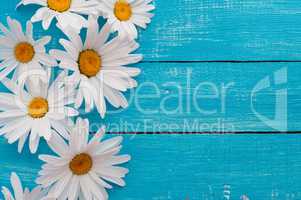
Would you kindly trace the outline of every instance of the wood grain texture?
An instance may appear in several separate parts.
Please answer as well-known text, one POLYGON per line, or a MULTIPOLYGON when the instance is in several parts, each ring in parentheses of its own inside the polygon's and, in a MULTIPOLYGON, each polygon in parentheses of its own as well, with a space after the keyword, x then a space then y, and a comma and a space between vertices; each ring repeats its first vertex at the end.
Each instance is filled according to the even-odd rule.
MULTIPOLYGON (((114 132, 164 132, 168 131, 185 132, 199 132, 208 131, 212 132, 243 131, 273 131, 273 129, 263 122, 259 118, 252 109, 252 104, 257 112, 272 119, 276 114, 276 92, 280 89, 287 89, 288 131, 294 131, 301 130, 300 123, 301 115, 294 110, 300 110, 301 106, 301 101, 300 96, 301 88, 299 81, 301 74, 299 63, 184 63, 144 63, 139 65, 142 69, 142 74, 137 78, 140 86, 127 96, 130 104, 128 109, 115 112, 117 110, 112 108, 103 122, 95 111, 84 116, 90 119, 93 123, 92 132, 104 122, 107 126, 109 131, 114 132), (259 81, 269 76, 271 86, 261 91, 252 93, 253 88, 261 82, 259 81), (280 70, 284 70, 282 75, 286 77, 284 72, 287 70, 287 83, 278 85, 274 83, 274 74, 280 70)), ((280 110, 285 110, 286 104, 280 106, 280 110)), ((285 122, 285 119, 280 119, 279 123, 285 122)))
MULTIPOLYGON (((231 191, 230 198, 236 200, 240 200, 241 195, 246 195, 252 200, 299 200, 301 196, 300 190, 301 186, 301 173, 300 169, 301 163, 301 135, 264 135, 258 136, 250 135, 242 136, 182 135, 142 135, 132 136, 126 135, 123 152, 132 154, 132 161, 125 166, 131 170, 126 178, 127 186, 123 188, 115 187, 110 193, 110 199, 135 200, 145 199, 150 200, 225 200, 224 190, 231 191)), ((9 185, 9 172, 14 170, 23 178, 23 185, 32 187, 41 163, 37 158, 37 155, 30 155, 27 151, 21 155, 16 154, 16 145, 7 145, 2 138, 0 144, 0 151, 6 155, 1 157, 0 166, 1 166, 0 185, 9 185)), ((42 144, 40 153, 48 152, 46 145, 42 144)))
POLYGON ((298 22, 301 16, 301 2, 297 0, 227 0, 223 1, 215 0, 177 0, 169 1, 155 0, 156 8, 154 21, 146 32, 142 32, 142 36, 140 40, 142 44, 141 50, 145 55, 145 60, 221 60, 300 60, 301 50, 301 26, 298 22))
MULTIPOLYGON (((145 61, 184 61, 207 60, 300 60, 301 54, 301 24, 299 23, 301 16, 301 2, 298 0, 230 0, 224 1, 212 0, 175 0, 171 1, 153 0, 156 7, 155 16, 146 31, 141 30, 139 41, 141 45, 139 52, 143 53, 145 57, 145 61)), ((37 7, 33 6, 22 7, 16 10, 15 9, 18 0, 11 0, 1 7, 1 15, 0 19, 2 23, 8 14, 24 22, 29 19, 35 11, 37 7)), ((54 29, 55 23, 53 23, 52 29, 46 33, 51 33, 56 40, 63 35, 58 31, 54 29)), ((41 28, 40 23, 36 23, 37 36, 45 34, 41 28)), ((55 46, 55 42, 51 44, 55 46)))

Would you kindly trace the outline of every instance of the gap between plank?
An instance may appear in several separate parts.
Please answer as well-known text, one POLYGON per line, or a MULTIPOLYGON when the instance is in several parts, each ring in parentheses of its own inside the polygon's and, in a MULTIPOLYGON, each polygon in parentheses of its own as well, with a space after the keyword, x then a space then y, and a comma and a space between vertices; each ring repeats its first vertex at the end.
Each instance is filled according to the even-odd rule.
POLYGON ((248 60, 244 61, 238 60, 213 60, 195 61, 171 61, 173 60, 167 61, 148 61, 145 60, 140 62, 141 63, 300 63, 301 61, 301 60, 294 60, 296 61, 288 60, 253 60, 248 60))
POLYGON ((173 132, 108 132, 108 134, 130 135, 152 135, 156 134, 171 135, 194 135, 192 134, 199 135, 205 134, 210 135, 237 135, 252 134, 256 135, 261 134, 283 134, 292 135, 301 134, 301 131, 287 131, 283 132, 277 131, 246 131, 228 132, 184 132, 177 131, 173 132))

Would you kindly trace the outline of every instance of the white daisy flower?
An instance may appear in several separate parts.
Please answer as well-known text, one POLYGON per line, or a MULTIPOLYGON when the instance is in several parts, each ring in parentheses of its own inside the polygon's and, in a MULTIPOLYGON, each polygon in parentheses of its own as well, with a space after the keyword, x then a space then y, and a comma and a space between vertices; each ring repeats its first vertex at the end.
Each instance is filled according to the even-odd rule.
POLYGON ((102 118, 105 116, 106 110, 105 98, 116 108, 120 107, 124 108, 128 106, 127 100, 121 92, 125 92, 127 90, 137 86, 137 82, 132 77, 137 76, 141 71, 137 68, 131 68, 125 67, 126 65, 139 62, 142 58, 142 56, 137 54, 130 54, 131 52, 136 50, 139 46, 135 41, 131 41, 117 37, 107 42, 110 34, 110 27, 107 23, 99 32, 99 27, 96 19, 90 16, 86 40, 84 45, 79 35, 69 31, 68 36, 70 40, 62 39, 59 41, 66 51, 58 50, 51 50, 50 54, 58 60, 60 60, 59 67, 75 72, 70 77, 70 81, 74 81, 79 84, 77 96, 75 102, 77 108, 80 107, 85 99, 85 109, 88 113, 95 105, 102 118))
POLYGON ((10 93, 0 93, 0 135, 4 135, 8 139, 8 143, 11 144, 19 140, 18 147, 18 151, 21 152, 23 148, 24 144, 29 136, 29 148, 32 153, 36 153, 39 143, 40 137, 43 137, 49 141, 52 135, 51 129, 55 129, 62 137, 67 138, 69 137, 69 130, 67 124, 70 120, 70 117, 76 116, 78 115, 78 111, 69 106, 74 100, 74 88, 69 88, 64 85, 63 81, 64 77, 62 72, 50 86, 49 82, 45 83, 39 79, 27 79, 24 87, 17 85, 12 81, 8 79, 3 79, 2 83, 12 92, 10 93), (33 81, 38 81, 38 83, 33 83, 33 81))
POLYGON ((37 187, 35 188, 31 191, 30 192, 28 188, 26 188, 23 190, 22 184, 19 178, 16 173, 12 173, 10 179, 14 195, 9 191, 9 189, 3 186, 2 189, 2 193, 4 197, 5 200, 41 200, 45 195, 43 191, 42 192, 41 187, 37 187))
POLYGON ((149 12, 155 9, 154 5, 150 4, 153 0, 100 0, 100 9, 103 13, 105 18, 107 18, 109 23, 113 25, 113 31, 118 31, 122 37, 127 36, 133 39, 137 38, 137 30, 135 25, 141 27, 145 29, 148 23, 150 23, 153 16, 153 14, 149 12))
POLYGON ((55 17, 57 20, 57 26, 64 31, 66 27, 70 26, 79 33, 82 27, 86 27, 87 21, 83 15, 98 15, 99 11, 97 10, 98 2, 94 0, 21 0, 18 6, 22 5, 35 4, 43 6, 37 10, 35 14, 31 19, 32 22, 42 21, 42 25, 45 31, 49 28, 52 21, 55 17))
POLYGON ((14 20, 9 17, 8 16, 7 21, 9 29, 0 23, 0 29, 4 35, 0 36, 0 60, 3 60, 0 64, 0 80, 1 80, 13 71, 15 72, 13 78, 14 80, 18 79, 19 75, 27 71, 34 70, 39 70, 43 71, 45 66, 56 66, 57 64, 56 60, 48 55, 45 49, 45 45, 49 43, 51 39, 51 36, 46 36, 36 41, 33 38, 33 26, 31 22, 27 21, 26 31, 27 32, 23 33, 21 24, 16 20, 14 20))
POLYGON ((128 173, 128 169, 122 167, 116 166, 127 162, 131 159, 129 155, 117 155, 121 149, 122 136, 112 138, 105 141, 100 141, 104 137, 105 131, 102 127, 89 141, 89 121, 78 118, 74 128, 71 132, 68 144, 66 144, 62 138, 54 136, 48 143, 50 147, 58 156, 46 155, 40 155, 39 158, 45 162, 46 162, 39 173, 40 177, 36 180, 37 184, 41 184, 43 188, 49 188, 49 192, 47 196, 52 198, 56 198, 64 200, 75 200, 79 198, 89 200, 104 200, 109 198, 105 188, 109 189, 113 188, 108 182, 121 186, 125 186, 125 182, 122 178, 128 173))

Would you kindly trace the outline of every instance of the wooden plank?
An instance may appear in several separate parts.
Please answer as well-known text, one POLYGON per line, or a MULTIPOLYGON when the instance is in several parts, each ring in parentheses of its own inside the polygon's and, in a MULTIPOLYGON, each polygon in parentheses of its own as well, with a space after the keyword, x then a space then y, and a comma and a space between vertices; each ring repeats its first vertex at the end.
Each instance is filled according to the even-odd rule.
MULTIPOLYGON (((154 0, 156 8, 155 15, 152 22, 146 31, 141 31, 140 37, 139 41, 141 45, 139 52, 143 53, 146 61, 183 61, 206 60, 300 60, 301 52, 301 24, 299 23, 301 16, 301 2, 298 0, 242 0, 236 0, 224 1, 214 0, 210 1, 188 0, 176 0, 172 1, 154 0)), ((29 19, 38 7, 32 6, 23 7, 15 11, 15 6, 20 0, 11 0, 0 8, 1 12, 0 21, 4 22, 7 14, 24 22, 29 19)), ((49 31, 45 32, 41 28, 40 23, 36 23, 35 28, 37 35, 52 34, 56 40, 63 36, 55 27, 54 22, 52 27, 49 31)), ((57 47, 55 39, 50 47, 57 47)))
POLYGON ((142 35, 140 41, 142 45, 141 50, 145 56, 145 60, 236 60, 300 60, 301 50, 301 26, 298 22, 301 17, 301 2, 297 0, 231 0, 227 1, 211 0, 202 1, 196 0, 181 0, 169 1, 155 0, 156 9, 155 12, 156 15, 149 28, 142 35))
POLYGON ((299 83, 301 72, 299 63, 186 63, 146 63, 138 65, 142 70, 142 74, 138 77, 139 87, 128 94, 130 105, 128 109, 116 111, 112 107, 103 121, 95 112, 82 116, 90 119, 93 126, 91 131, 95 131, 103 122, 107 125, 110 132, 164 132, 168 131, 175 132, 204 132, 208 131, 212 132, 243 131, 274 131, 279 129, 276 127, 271 128, 267 121, 263 122, 259 115, 265 116, 271 119, 276 115, 276 109, 285 113, 286 104, 288 116, 286 121, 284 114, 280 114, 280 118, 276 124, 280 125, 288 120, 288 131, 294 131, 301 130, 300 122, 301 114, 295 110, 300 110, 301 105, 300 98, 301 87, 299 83), (268 76, 270 79, 271 87, 258 92, 251 93, 256 86, 261 85, 260 81, 268 76), (276 106, 276 100, 285 97, 285 93, 279 94, 276 99, 276 92, 282 91, 278 89, 287 90, 287 102, 281 103, 280 106, 276 106), (277 71, 280 77, 286 77, 287 71, 287 83, 276 85, 275 83, 277 71), (255 107, 252 111, 252 103, 255 107), (251 104, 252 95, 253 99, 251 104))
MULTIPOLYGON (((127 187, 123 189, 115 188, 110 193, 110 199, 136 200, 141 199, 165 200, 169 199, 212 200, 223 200, 224 190, 231 190, 230 199, 239 200, 242 195, 246 195, 252 200, 262 199, 267 200, 297 200, 301 198, 301 173, 300 169, 301 163, 301 135, 251 135, 239 136, 221 135, 217 136, 211 135, 142 135, 134 136, 126 135, 123 152, 132 154, 132 162, 126 165, 130 170, 130 174, 126 177, 127 187)), ((0 179, 0 185, 9 185, 9 176, 12 171, 16 171, 23 180, 23 185, 32 187, 41 162, 37 160, 37 155, 30 155, 27 151, 20 155, 16 152, 16 145, 7 145, 4 140, 0 138, 0 164, 1 168, 0 179)), ((40 153, 48 152, 46 145, 42 144, 40 153)))

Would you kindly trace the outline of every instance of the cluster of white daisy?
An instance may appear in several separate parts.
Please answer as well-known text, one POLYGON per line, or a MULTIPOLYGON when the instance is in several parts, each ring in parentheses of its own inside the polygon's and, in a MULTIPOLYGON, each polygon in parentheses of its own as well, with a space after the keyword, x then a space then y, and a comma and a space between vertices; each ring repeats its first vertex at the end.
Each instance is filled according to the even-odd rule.
POLYGON ((124 177, 129 171, 125 168, 116 166, 127 162, 131 159, 129 155, 118 155, 121 149, 122 137, 113 137, 104 141, 105 130, 103 126, 96 134, 90 137, 89 132, 89 120, 80 118, 79 109, 83 107, 85 114, 95 108, 103 119, 106 113, 106 101, 118 109, 127 107, 128 103, 123 93, 129 89, 136 87, 138 83, 132 78, 140 74, 140 69, 128 66, 142 60, 141 54, 132 54, 139 46, 134 40, 138 37, 136 26, 146 28, 153 15, 150 11, 154 9, 151 0, 21 0, 17 7, 30 4, 36 4, 41 6, 26 25, 26 31, 16 19, 7 18, 7 26, 0 23, 1 34, 0 39, 0 82, 7 88, 7 92, 0 92, 0 135, 6 138, 10 144, 18 142, 18 150, 20 154, 28 138, 30 153, 36 153, 41 138, 45 139, 49 147, 56 155, 39 155, 39 159, 45 162, 36 181, 38 186, 31 191, 27 188, 23 189, 20 179, 14 172, 11 176, 11 182, 13 193, 6 187, 2 187, 2 192, 5 200, 67 200, 105 200, 109 198, 106 189, 111 189, 113 184, 120 186, 125 186, 124 177), (55 17, 56 25, 67 37, 58 41, 64 50, 54 49, 47 52, 45 46, 51 42, 51 36, 34 39, 32 22, 42 21, 42 27, 47 31, 55 17), (107 22, 100 29, 98 20, 102 16, 107 22), (80 32, 85 31, 85 38, 83 41, 80 32))

